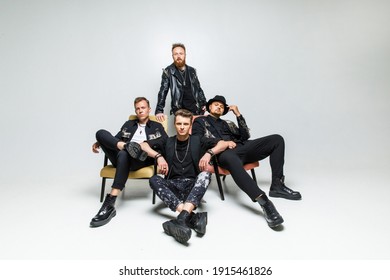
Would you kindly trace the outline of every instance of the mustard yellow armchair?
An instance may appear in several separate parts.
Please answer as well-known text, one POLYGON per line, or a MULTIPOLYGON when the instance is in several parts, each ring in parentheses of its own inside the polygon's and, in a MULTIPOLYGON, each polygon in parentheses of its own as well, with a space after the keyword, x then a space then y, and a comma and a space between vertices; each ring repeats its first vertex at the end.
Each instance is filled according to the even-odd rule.
MULTIPOLYGON (((108 159, 105 155, 104 159, 104 163, 103 167, 100 171, 100 176, 102 179, 100 199, 100 202, 102 202, 104 197, 105 189, 106 179, 113 179, 115 176, 116 168, 112 164, 108 164, 108 159)), ((129 171, 128 179, 148 179, 153 176, 156 172, 156 164, 148 166, 142 168, 135 171, 129 171)), ((163 126, 166 132, 167 131, 168 125, 167 116, 165 116, 165 122, 160 122, 163 126)), ((156 117, 150 114, 149 119, 153 121, 157 121, 156 117)), ((130 115, 128 120, 132 120, 136 119, 136 115, 130 115)), ((155 204, 155 192, 153 191, 152 203, 155 204)))

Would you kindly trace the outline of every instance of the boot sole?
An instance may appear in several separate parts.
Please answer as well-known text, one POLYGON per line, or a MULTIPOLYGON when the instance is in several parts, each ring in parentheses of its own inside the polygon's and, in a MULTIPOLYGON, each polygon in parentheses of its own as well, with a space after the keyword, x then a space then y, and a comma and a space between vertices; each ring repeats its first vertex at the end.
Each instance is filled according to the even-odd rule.
POLYGON ((135 146, 129 145, 131 146, 126 147, 126 150, 132 158, 137 159, 141 161, 145 161, 147 157, 148 156, 146 152, 138 148, 133 147, 135 146))
POLYGON ((169 221, 163 223, 163 227, 164 231, 167 235, 172 236, 179 242, 185 245, 190 238, 191 236, 191 231, 188 227, 188 230, 186 230, 180 227, 177 227, 173 226, 169 221))
POLYGON ((282 217, 281 218, 275 221, 269 222, 267 221, 269 227, 274 228, 280 226, 284 221, 282 217))
POLYGON ((90 227, 97 227, 102 226, 108 223, 112 218, 116 216, 116 210, 114 210, 107 219, 101 221, 95 222, 91 221, 90 223, 90 227))
POLYGON ((302 197, 300 195, 298 196, 294 196, 288 195, 281 193, 270 191, 269 192, 269 196, 271 197, 282 198, 290 200, 301 200, 302 197))

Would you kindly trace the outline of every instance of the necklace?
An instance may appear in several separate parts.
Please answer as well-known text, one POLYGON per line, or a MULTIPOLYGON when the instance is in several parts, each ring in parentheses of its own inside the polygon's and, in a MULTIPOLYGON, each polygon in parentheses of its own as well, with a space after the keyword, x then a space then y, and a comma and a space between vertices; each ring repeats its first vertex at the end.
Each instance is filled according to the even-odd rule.
POLYGON ((138 124, 140 128, 140 134, 142 134, 142 131, 145 129, 146 125, 147 124, 138 124))
POLYGON ((188 141, 185 154, 182 160, 179 159, 177 151, 177 139, 175 142, 175 153, 177 160, 181 163, 183 163, 187 155, 189 148, 190 142, 190 138, 188 138, 188 141))
POLYGON ((182 71, 180 69, 179 72, 183 80, 183 85, 186 86, 186 72, 187 74, 186 70, 186 69, 182 71), (183 74, 184 72, 184 76, 183 74))

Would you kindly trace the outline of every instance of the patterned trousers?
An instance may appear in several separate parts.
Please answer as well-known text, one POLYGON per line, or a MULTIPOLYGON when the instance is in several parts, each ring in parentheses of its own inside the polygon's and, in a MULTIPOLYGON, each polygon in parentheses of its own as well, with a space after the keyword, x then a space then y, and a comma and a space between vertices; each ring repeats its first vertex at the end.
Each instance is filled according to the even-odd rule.
POLYGON ((149 183, 151 188, 155 191, 157 195, 171 210, 175 212, 177 207, 181 203, 189 202, 193 204, 196 208, 199 204, 207 189, 210 182, 211 177, 211 173, 207 172, 202 172, 198 174, 196 179, 181 178, 171 179, 166 179, 160 176, 156 175, 150 178, 149 183))

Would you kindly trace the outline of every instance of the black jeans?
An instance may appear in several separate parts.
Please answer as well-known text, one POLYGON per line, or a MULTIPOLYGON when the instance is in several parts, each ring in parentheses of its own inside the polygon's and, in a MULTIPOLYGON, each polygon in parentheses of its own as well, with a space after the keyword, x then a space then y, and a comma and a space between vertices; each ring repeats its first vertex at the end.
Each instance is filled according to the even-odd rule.
POLYGON ((134 159, 129 155, 127 151, 118 149, 117 146, 119 139, 115 137, 109 132, 103 129, 96 132, 96 138, 102 149, 105 154, 116 169, 116 171, 112 187, 116 189, 123 190, 124 187, 127 180, 129 171, 134 171, 146 166, 153 165, 153 159, 148 158, 143 162, 134 159))
POLYGON ((284 159, 285 145, 283 137, 279 135, 271 135, 264 137, 247 141, 243 144, 237 144, 236 148, 232 149, 228 149, 218 155, 218 161, 220 166, 228 170, 231 174, 234 181, 253 201, 260 195, 265 193, 259 188, 257 184, 250 176, 243 167, 244 164, 261 160, 269 156, 270 158, 270 164, 272 172, 272 178, 282 178, 283 174, 284 159))

